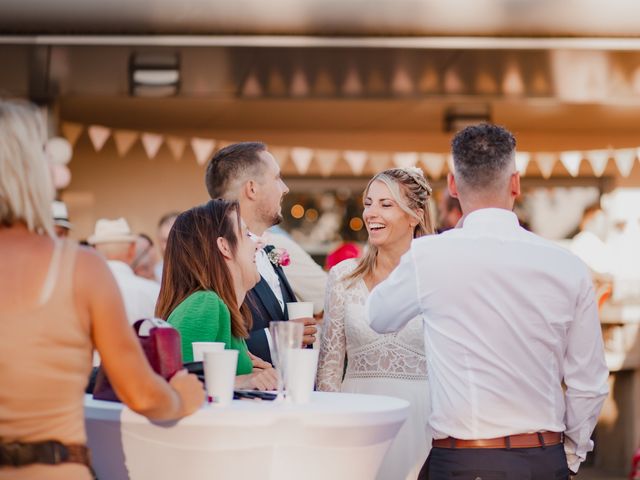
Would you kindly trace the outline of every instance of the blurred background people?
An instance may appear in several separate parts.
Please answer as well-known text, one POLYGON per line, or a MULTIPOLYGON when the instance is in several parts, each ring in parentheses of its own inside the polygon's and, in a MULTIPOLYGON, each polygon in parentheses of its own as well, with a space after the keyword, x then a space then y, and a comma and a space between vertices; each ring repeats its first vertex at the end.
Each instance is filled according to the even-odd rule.
POLYGON ((51 209, 52 209, 53 219, 54 231, 57 237, 61 238, 68 237, 72 226, 71 222, 69 221, 69 217, 67 207, 65 203, 61 201, 53 201, 51 209))
POLYGON ((177 374, 167 383, 151 369, 137 340, 128 324, 118 288, 105 262, 91 250, 80 248, 72 240, 55 238, 51 207, 54 192, 42 148, 46 131, 43 119, 35 106, 17 102, 0 101, 0 386, 0 456, 3 460, 0 478, 16 480, 38 478, 71 480, 92 478, 83 417, 83 393, 91 367, 92 350, 95 346, 102 356, 105 369, 120 398, 133 410, 155 420, 176 419, 194 412, 204 400, 203 388, 194 375, 177 374))
POLYGON ((131 263, 131 268, 137 276, 151 280, 156 282, 155 271, 155 267, 158 262, 158 258, 153 241, 149 236, 143 233, 137 235, 135 243, 135 256, 131 263))
POLYGON ((157 236, 159 253, 160 257, 156 264, 154 272, 156 281, 161 282, 162 276, 163 261, 165 253, 169 233, 179 213, 180 212, 169 212, 162 216, 158 222, 157 236))
POLYGON ((251 328, 251 312, 243 302, 247 293, 260 279, 255 262, 256 244, 249 236, 247 226, 241 220, 238 203, 221 200, 214 200, 188 210, 177 217, 168 237, 163 278, 156 314, 160 318, 167 319, 181 334, 183 358, 185 362, 193 361, 192 342, 224 342, 227 349, 239 350, 237 369, 236 388, 270 390, 277 388, 277 377, 271 365, 249 354, 245 340, 251 328))
POLYGON ((136 275, 131 266, 136 254, 136 244, 137 236, 133 234, 126 220, 122 217, 114 220, 106 219, 99 219, 96 223, 94 233, 88 240, 89 244, 93 245, 97 251, 103 255, 116 280, 124 301, 127 317, 131 324, 140 319, 153 317, 160 287, 157 282, 136 275))
POLYGON ((388 395, 405 399, 411 404, 409 417, 389 449, 377 476, 378 480, 395 479, 416 479, 432 443, 427 425, 429 406, 425 349, 421 318, 417 317, 399 332, 391 334, 377 334, 370 329, 365 311, 365 304, 370 291, 390 274, 410 246, 413 239, 434 232, 428 202, 432 190, 420 169, 413 167, 405 169, 398 168, 387 170, 374 176, 365 189, 363 219, 369 235, 367 252, 359 259, 347 259, 330 270, 325 306, 324 332, 322 337, 317 378, 317 389, 327 391, 388 395), (348 366, 344 371, 345 358, 348 366))
POLYGON ((460 204, 457 198, 451 196, 448 190, 445 187, 440 197, 438 204, 438 233, 454 228, 462 217, 463 216, 460 204))
POLYGON ((325 269, 329 270, 338 264, 345 260, 352 258, 356 259, 360 257, 362 254, 361 248, 355 243, 350 242, 343 243, 328 254, 325 261, 325 269))
POLYGON ((607 222, 606 215, 598 203, 587 207, 584 212, 576 234, 571 237, 570 250, 584 261, 594 274, 598 275, 602 275, 610 273, 613 266, 606 243, 607 222))

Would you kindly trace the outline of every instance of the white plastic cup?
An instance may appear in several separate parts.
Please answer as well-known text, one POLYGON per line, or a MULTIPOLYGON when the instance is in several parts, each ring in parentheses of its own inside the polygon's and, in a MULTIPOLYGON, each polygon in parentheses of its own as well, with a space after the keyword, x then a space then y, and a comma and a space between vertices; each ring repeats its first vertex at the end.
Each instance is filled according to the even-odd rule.
POLYGON ((314 386, 316 375, 318 360, 318 349, 289 349, 287 352, 287 367, 286 372, 287 378, 286 382, 287 386, 287 397, 295 404, 306 404, 310 402, 314 386))
POLYGON ((286 303, 288 315, 289 320, 303 318, 313 318, 313 310, 314 306, 313 302, 288 302, 286 303))
POLYGON ((204 352, 204 362, 205 385, 209 402, 221 406, 229 406, 233 398, 234 387, 238 358, 238 350, 222 350, 220 351, 208 351, 204 352))
POLYGON ((225 349, 225 342, 192 342, 193 362, 203 361, 204 356, 204 352, 209 351, 220 351, 225 349))

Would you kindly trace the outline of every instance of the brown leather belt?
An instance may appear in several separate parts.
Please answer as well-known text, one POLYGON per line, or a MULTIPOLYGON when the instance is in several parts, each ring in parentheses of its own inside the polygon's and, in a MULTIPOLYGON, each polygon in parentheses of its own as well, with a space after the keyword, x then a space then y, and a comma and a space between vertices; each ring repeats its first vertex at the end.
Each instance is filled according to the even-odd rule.
POLYGON ((563 443, 564 437, 563 433, 553 432, 538 432, 536 433, 521 434, 489 439, 471 440, 457 439, 450 437, 441 439, 433 440, 432 445, 437 448, 464 449, 500 449, 523 448, 532 448, 557 445, 563 443))
POLYGON ((19 467, 34 464, 36 463, 54 465, 62 463, 79 463, 87 466, 91 468, 90 455, 88 448, 84 445, 67 445, 57 441, 44 441, 40 442, 18 443, 20 442, 5 443, 0 443, 0 467, 5 466, 19 467))

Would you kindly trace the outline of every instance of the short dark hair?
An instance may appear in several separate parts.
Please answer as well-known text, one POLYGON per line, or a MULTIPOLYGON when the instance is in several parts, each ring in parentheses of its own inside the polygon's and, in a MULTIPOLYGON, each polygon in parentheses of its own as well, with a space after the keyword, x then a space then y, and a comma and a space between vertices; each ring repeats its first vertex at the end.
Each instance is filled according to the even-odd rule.
POLYGON ((511 133, 503 127, 490 124, 480 124, 467 127, 455 135, 452 141, 452 151, 456 177, 460 179, 463 183, 473 188, 482 190, 495 186, 497 181, 501 180, 506 167, 512 160, 516 145, 515 139, 511 133))
POLYGON ((211 198, 226 198, 230 192, 229 191, 232 181, 237 179, 249 171, 254 174, 260 173, 263 166, 262 161, 258 154, 268 149, 263 142, 242 142, 225 147, 216 152, 210 161, 207 167, 205 178, 206 187, 211 198))

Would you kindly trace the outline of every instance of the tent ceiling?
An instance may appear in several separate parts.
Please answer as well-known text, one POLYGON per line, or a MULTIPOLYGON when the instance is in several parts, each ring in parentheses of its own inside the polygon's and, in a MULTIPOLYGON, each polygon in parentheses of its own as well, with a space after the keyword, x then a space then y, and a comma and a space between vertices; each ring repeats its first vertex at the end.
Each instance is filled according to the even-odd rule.
POLYGON ((0 4, 0 31, 4 34, 293 34, 304 35, 435 35, 458 36, 609 36, 613 37, 638 36, 637 20, 640 16, 640 4, 634 0, 456 0, 238 0, 234 1, 216 0, 113 0, 105 1, 85 0, 3 0, 0 4))

